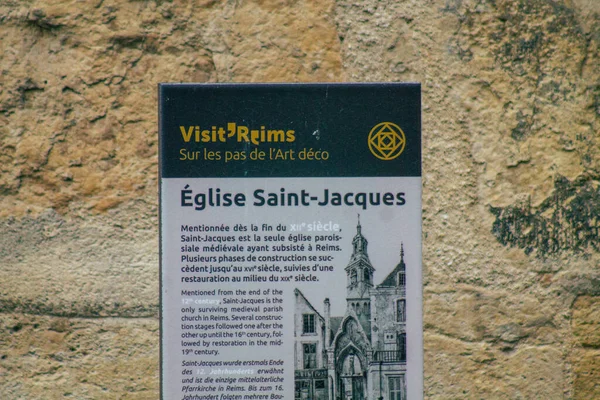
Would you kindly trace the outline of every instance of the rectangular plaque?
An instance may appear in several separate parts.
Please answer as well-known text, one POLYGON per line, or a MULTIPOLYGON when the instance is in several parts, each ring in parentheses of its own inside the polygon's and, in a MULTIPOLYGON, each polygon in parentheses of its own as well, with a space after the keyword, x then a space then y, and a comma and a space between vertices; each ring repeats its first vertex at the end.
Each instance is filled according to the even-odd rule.
POLYGON ((423 380, 421 237, 421 112, 419 84, 381 83, 373 84, 160 84, 159 90, 161 265, 161 398, 167 400, 236 399, 423 399, 423 380))

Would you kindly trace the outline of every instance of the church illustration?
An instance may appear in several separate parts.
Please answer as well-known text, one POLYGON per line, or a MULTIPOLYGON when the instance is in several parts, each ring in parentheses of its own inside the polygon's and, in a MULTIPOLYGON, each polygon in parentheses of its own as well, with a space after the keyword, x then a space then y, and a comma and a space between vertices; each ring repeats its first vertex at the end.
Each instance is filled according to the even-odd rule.
POLYGON ((373 280, 374 267, 369 259, 367 249, 368 241, 362 234, 359 220, 356 234, 352 240, 353 252, 345 269, 347 281, 346 300, 346 310, 344 316, 332 316, 330 299, 326 298, 323 305, 323 313, 319 312, 299 290, 295 289, 295 344, 295 399, 310 400, 406 400, 406 267, 404 261, 404 250, 401 244, 400 261, 379 285, 374 285, 373 280))

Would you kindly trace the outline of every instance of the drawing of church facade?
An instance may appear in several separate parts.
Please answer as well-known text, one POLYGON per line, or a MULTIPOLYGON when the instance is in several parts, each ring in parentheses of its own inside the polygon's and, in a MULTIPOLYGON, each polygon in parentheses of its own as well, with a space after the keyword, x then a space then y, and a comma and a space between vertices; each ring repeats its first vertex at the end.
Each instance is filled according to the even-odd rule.
POLYGON ((295 399, 310 400, 406 400, 406 266, 404 260, 404 250, 401 245, 399 262, 380 284, 374 286, 373 275, 375 270, 369 258, 367 248, 369 241, 362 235, 360 221, 357 226, 357 232, 352 241, 352 255, 345 269, 347 282, 346 289, 346 310, 344 316, 332 316, 330 298, 325 298, 322 314, 315 308, 299 289, 295 289, 294 342, 295 368, 295 399))

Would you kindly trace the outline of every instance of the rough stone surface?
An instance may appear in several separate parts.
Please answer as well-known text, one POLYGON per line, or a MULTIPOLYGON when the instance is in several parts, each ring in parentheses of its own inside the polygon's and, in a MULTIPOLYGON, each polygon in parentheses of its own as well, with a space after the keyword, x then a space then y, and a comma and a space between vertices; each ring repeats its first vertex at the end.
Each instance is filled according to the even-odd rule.
POLYGON ((158 398, 158 283, 156 83, 166 81, 226 82, 239 81, 420 81, 423 89, 423 206, 424 242, 425 393, 427 399, 600 399, 599 351, 600 245, 600 2, 593 0, 474 0, 388 1, 362 0, 150 1, 100 0, 87 2, 26 0, 0 2, 0 341, 0 399, 62 398, 153 399, 158 398))
POLYGON ((580 399, 595 399, 600 398, 600 350, 588 350, 584 351, 574 352, 574 356, 578 358, 574 363, 574 374, 575 372, 574 390, 575 398, 580 399))
POLYGON ((600 349, 600 296, 595 297, 587 296, 580 296, 575 302, 573 306, 573 314, 572 318, 573 332, 577 341, 584 347, 588 347, 600 349))
POLYGON ((579 296, 573 305, 572 325, 576 343, 576 349, 571 356, 573 361, 575 378, 574 383, 574 392, 577 398, 600 398, 600 296, 579 296))
POLYGON ((524 346, 513 352, 498 352, 485 343, 471 343, 436 334, 429 334, 427 341, 430 348, 427 352, 430 373, 424 376, 429 398, 450 399, 535 399, 539 398, 556 399, 566 398, 563 391, 564 374, 561 361, 564 356, 553 346, 524 346))
POLYGON ((139 201, 134 201, 115 209, 108 210, 104 215, 93 215, 70 218, 50 209, 38 215, 6 218, 0 228, 0 258, 2 267, 0 271, 0 312, 17 312, 68 317, 158 317, 157 296, 158 277, 157 230, 158 221, 156 204, 139 201))
POLYGON ((158 323, 157 319, 143 319, 104 318, 94 319, 70 318, 4 313, 0 315, 0 396, 4 399, 146 399, 157 398, 159 380, 157 343, 158 323))

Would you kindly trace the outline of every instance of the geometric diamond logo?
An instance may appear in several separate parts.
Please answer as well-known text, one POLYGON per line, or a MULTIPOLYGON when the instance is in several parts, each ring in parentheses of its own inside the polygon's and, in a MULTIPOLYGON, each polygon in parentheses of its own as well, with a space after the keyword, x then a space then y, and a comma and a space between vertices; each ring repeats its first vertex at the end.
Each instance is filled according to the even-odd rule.
POLYGON ((390 122, 383 122, 374 126, 369 133, 368 141, 369 149, 374 156, 382 160, 391 160, 396 158, 404 151, 406 143, 405 134, 399 126, 390 122))

